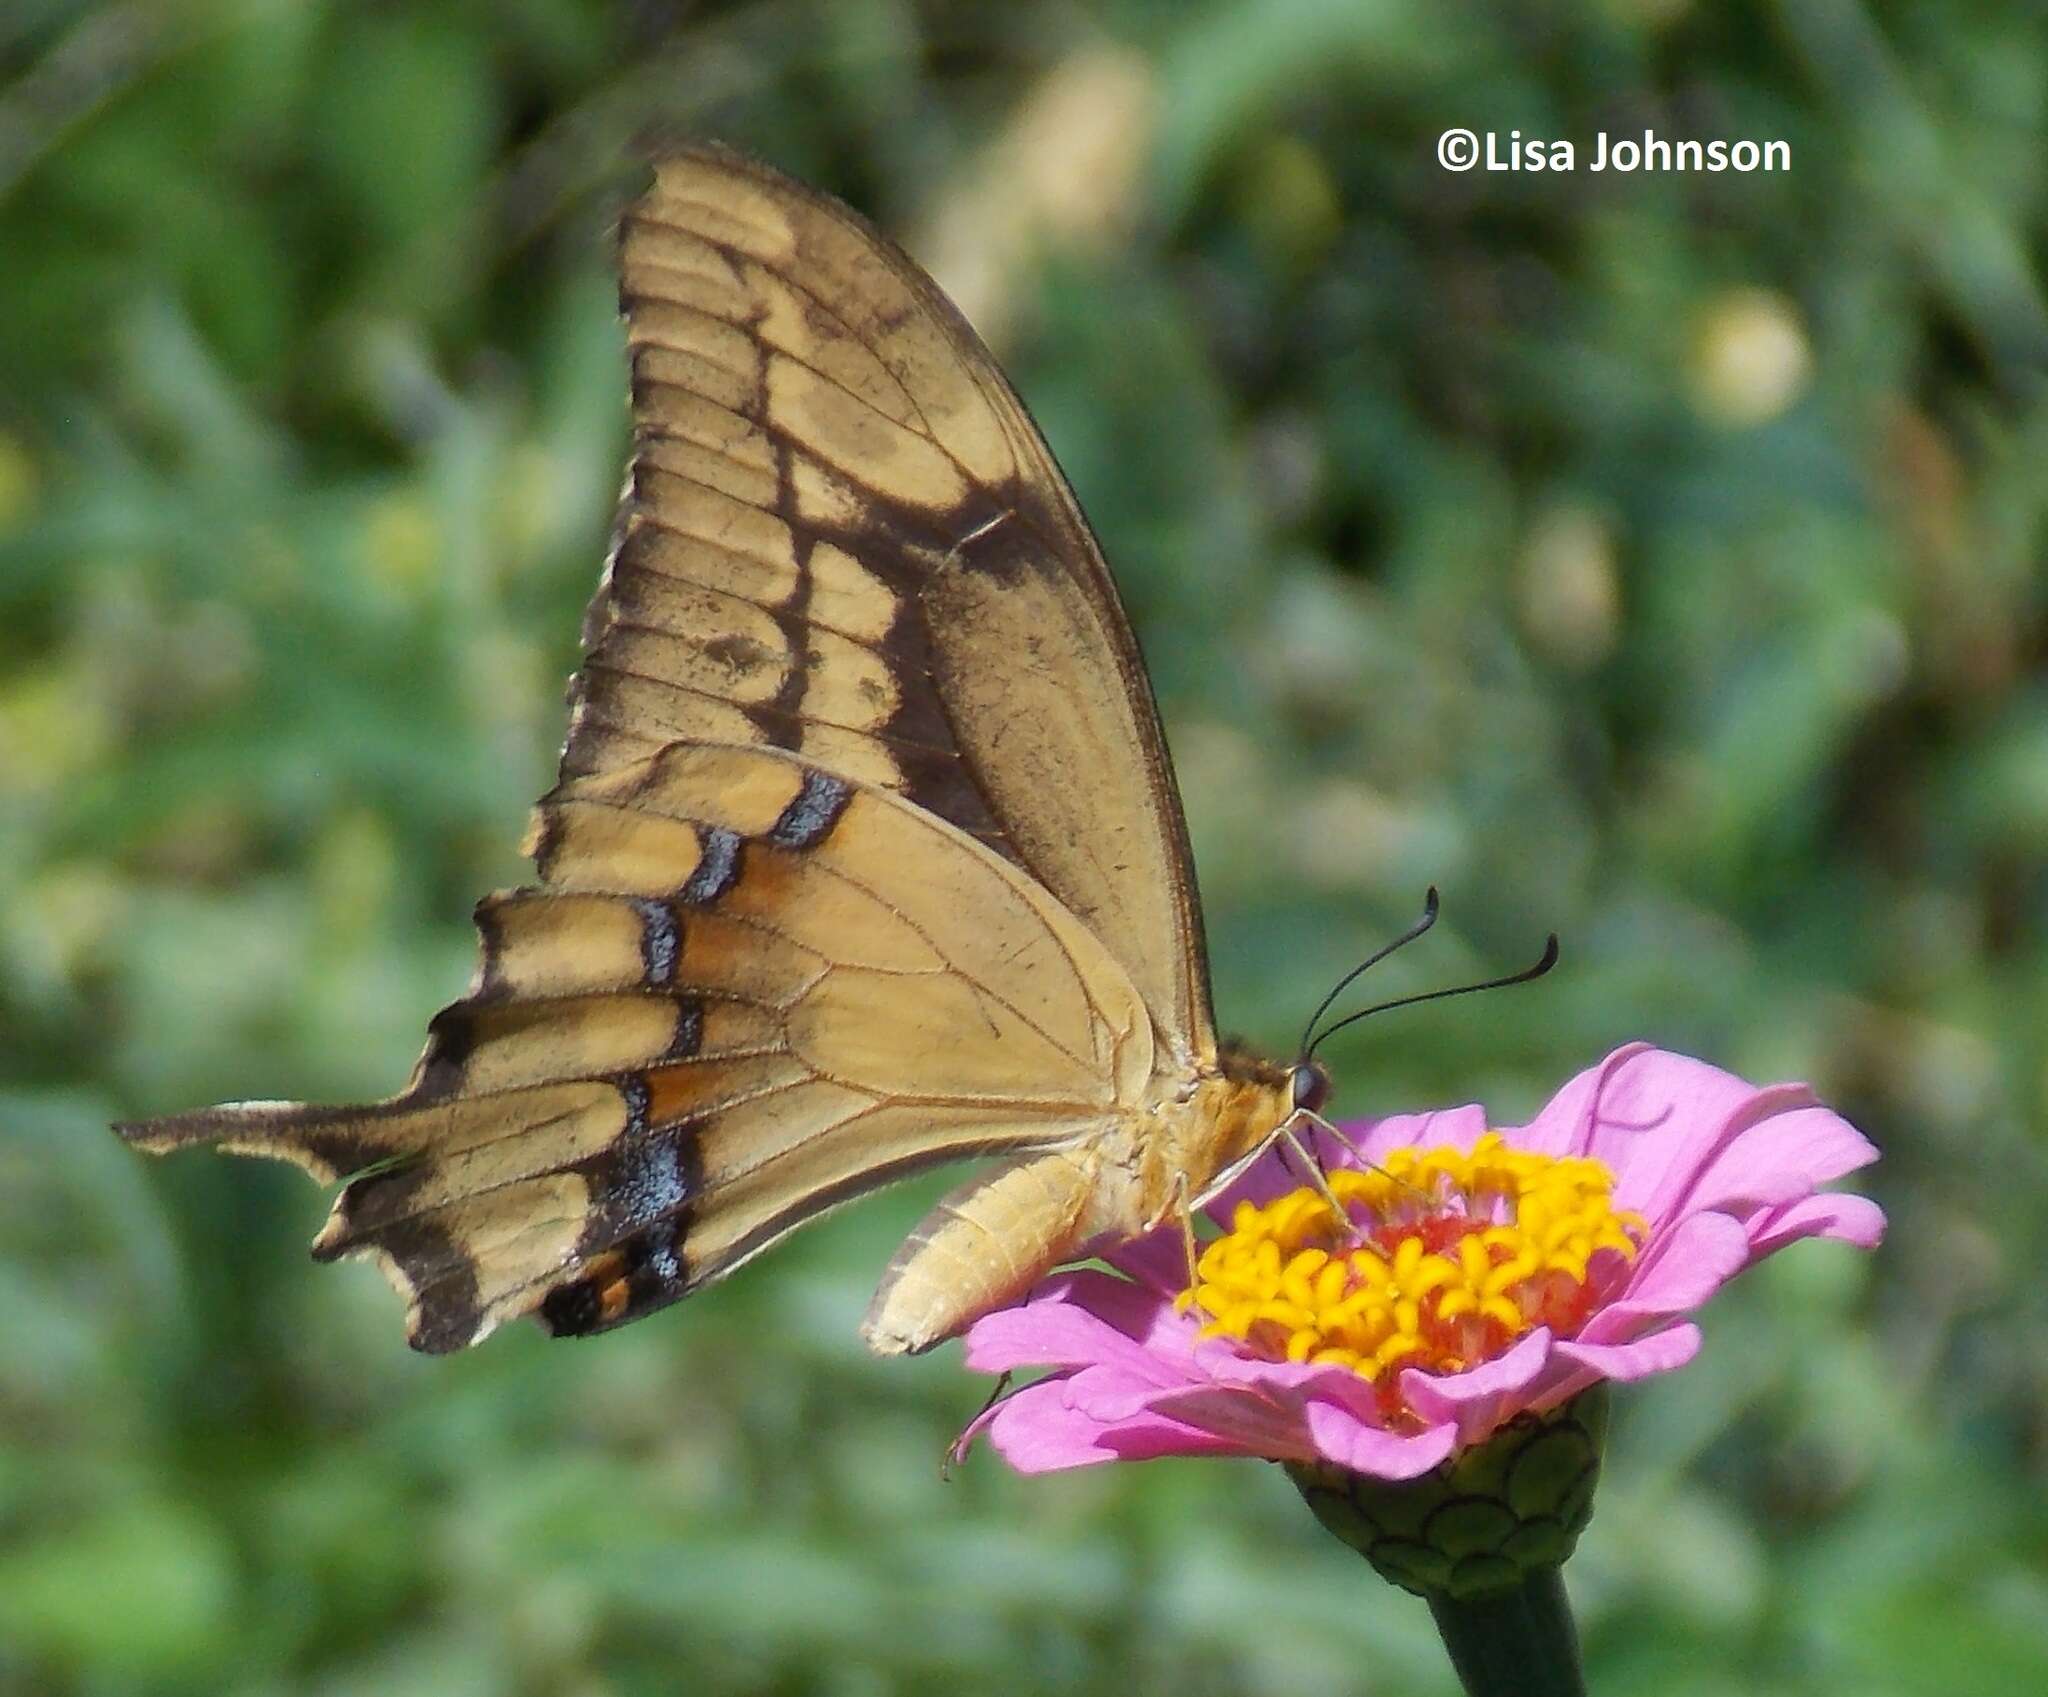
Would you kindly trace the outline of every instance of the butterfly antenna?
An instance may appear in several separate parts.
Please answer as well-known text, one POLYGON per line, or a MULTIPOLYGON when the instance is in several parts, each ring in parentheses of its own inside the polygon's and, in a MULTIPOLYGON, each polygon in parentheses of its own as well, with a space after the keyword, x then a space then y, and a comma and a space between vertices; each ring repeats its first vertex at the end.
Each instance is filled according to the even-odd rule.
POLYGON ((1512 986, 1532 981, 1545 975, 1556 965, 1559 957, 1558 935, 1552 933, 1548 936, 1542 957, 1533 965, 1515 973, 1475 983, 1406 996, 1371 1006, 1337 1021, 1317 1036, 1304 1053, 1304 1060, 1312 1057, 1314 1048, 1340 1030, 1372 1015, 1433 1000, 1512 986))
POLYGON ((1423 914, 1411 927, 1353 968, 1330 989, 1306 1024, 1298 1052, 1305 1059, 1313 1054, 1315 1043, 1321 1040, 1314 1037, 1315 1027, 1339 995, 1370 968, 1423 935, 1436 921, 1440 907, 1438 890, 1432 885, 1427 889, 1423 914))

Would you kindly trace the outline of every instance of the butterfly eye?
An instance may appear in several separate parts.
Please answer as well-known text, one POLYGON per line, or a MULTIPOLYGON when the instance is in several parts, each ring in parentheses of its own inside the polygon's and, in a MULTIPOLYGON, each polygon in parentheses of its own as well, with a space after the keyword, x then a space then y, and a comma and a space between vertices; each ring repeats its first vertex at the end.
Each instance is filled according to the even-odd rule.
POLYGON ((1293 1109, 1311 1112, 1319 1110, 1328 1099, 1332 1082, 1328 1071, 1318 1062, 1308 1062, 1298 1065, 1291 1071, 1290 1083, 1293 1109))

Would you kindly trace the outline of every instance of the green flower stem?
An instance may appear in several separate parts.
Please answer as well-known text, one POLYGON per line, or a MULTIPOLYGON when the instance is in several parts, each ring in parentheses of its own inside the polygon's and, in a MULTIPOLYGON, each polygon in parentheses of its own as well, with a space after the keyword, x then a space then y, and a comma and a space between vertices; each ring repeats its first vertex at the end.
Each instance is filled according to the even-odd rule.
POLYGON ((1575 1626, 1564 1588, 1561 1568, 1551 1567, 1534 1571, 1516 1588, 1461 1599, 1443 1595, 1429 1597, 1431 1613, 1468 1697, 1585 1697, 1585 1686, 1575 1626))

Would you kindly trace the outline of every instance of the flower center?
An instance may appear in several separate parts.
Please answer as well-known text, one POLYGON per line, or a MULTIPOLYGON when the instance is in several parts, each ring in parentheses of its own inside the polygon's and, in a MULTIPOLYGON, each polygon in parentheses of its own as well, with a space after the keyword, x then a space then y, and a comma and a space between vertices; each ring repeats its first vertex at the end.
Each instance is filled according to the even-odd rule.
POLYGON ((1270 1360, 1342 1364, 1381 1386, 1390 1414, 1399 1409, 1395 1368, 1455 1373, 1495 1356, 1536 1325, 1572 1337, 1634 1258, 1648 1228, 1640 1215, 1611 1207, 1613 1172, 1602 1162, 1586 1157, 1554 1157, 1514 1149, 1490 1131, 1467 1154, 1449 1146, 1392 1149, 1375 1170, 1331 1169, 1328 1184, 1346 1213, 1340 1220, 1321 1190, 1304 1187, 1262 1206, 1240 1201, 1229 1230, 1200 1253, 1196 1282, 1178 1301, 1209 1316, 1201 1335, 1230 1337, 1270 1360))

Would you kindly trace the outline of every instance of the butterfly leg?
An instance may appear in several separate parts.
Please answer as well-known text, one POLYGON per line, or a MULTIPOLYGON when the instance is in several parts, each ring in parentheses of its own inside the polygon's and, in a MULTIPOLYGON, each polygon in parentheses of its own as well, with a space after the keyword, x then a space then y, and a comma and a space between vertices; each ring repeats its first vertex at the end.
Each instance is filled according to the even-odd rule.
POLYGON ((1283 1123, 1277 1133, 1278 1138, 1292 1153, 1301 1167, 1303 1174, 1331 1208, 1337 1222, 1349 1222, 1349 1211, 1336 1195, 1322 1164, 1303 1142, 1295 1126, 1294 1119, 1306 1114, 1306 1110, 1296 1110, 1296 1114, 1283 1123))
POLYGON ((1013 1373, 1006 1370, 1000 1376, 985 1402, 963 1430, 964 1435, 948 1444, 942 1454, 939 1471, 941 1482, 950 1482, 952 1468, 956 1461, 964 1459, 964 1449, 970 1435, 974 1434, 982 1421, 1005 1395, 1012 1381, 1013 1373))
POLYGON ((1309 1121, 1352 1155, 1362 1170, 1374 1172, 1425 1202, 1432 1200, 1426 1192, 1408 1181, 1396 1177, 1380 1164, 1369 1159, 1357 1143, 1332 1122, 1311 1109, 1296 1109, 1296 1114, 1309 1121))
POLYGON ((1295 1114, 1306 1120, 1353 1156, 1362 1167, 1373 1167, 1374 1163, 1367 1160, 1359 1146, 1337 1125, 1312 1109, 1298 1107, 1295 1114))
POLYGON ((1199 1283, 1199 1249, 1196 1236, 1189 1182, 1184 1172, 1175 1178, 1173 1207, 1181 1224, 1187 1271, 1187 1289, 1191 1294, 1199 1283))

